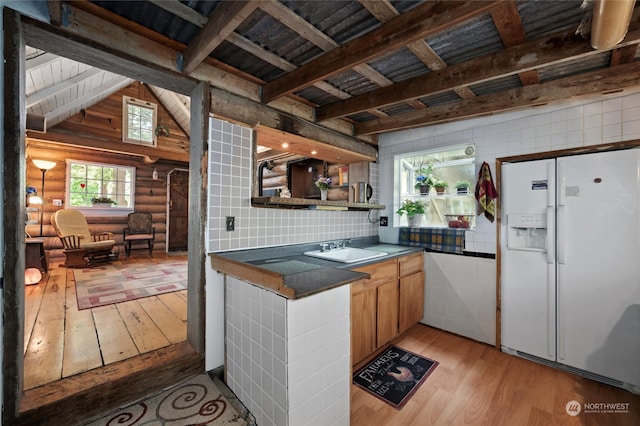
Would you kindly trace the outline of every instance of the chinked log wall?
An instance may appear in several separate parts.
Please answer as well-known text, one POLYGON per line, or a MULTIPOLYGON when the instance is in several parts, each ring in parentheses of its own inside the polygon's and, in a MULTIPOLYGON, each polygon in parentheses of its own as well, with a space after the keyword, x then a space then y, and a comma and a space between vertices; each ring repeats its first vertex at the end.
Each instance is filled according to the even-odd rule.
MULTIPOLYGON (((62 246, 51 224, 51 215, 57 210, 66 207, 53 206, 53 199, 65 199, 66 166, 65 159, 104 163, 136 167, 135 211, 150 212, 153 216, 153 222, 156 232, 154 251, 164 252, 166 245, 166 206, 167 196, 166 177, 168 172, 175 168, 188 168, 188 164, 161 162, 153 164, 144 164, 139 157, 108 153, 74 147, 63 146, 55 143, 49 144, 39 142, 27 144, 27 167, 26 184, 37 189, 39 195, 41 194, 42 174, 30 159, 36 158, 56 161, 56 167, 46 172, 43 230, 44 244, 50 261, 63 260, 62 246), (153 181, 152 176, 154 167, 158 172, 159 180, 153 181)), ((122 231, 127 221, 127 216, 107 216, 95 217, 87 216, 90 232, 111 232, 123 257, 124 255, 122 231)), ((39 237, 40 224, 26 226, 26 231, 33 237, 39 237)))

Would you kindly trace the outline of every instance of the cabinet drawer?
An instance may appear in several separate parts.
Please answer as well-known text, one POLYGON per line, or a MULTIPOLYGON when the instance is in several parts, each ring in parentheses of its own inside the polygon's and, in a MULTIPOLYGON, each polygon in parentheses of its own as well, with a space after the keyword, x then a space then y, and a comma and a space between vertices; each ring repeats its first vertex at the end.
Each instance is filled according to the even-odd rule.
POLYGON ((423 270, 424 264, 423 252, 421 252, 399 258, 399 276, 403 277, 423 270))
POLYGON ((355 271, 367 273, 372 277, 370 278, 361 280, 354 284, 352 288, 356 291, 358 286, 370 287, 371 286, 376 286, 381 283, 389 281, 397 281, 398 275, 397 258, 383 262, 369 265, 354 269, 355 271))

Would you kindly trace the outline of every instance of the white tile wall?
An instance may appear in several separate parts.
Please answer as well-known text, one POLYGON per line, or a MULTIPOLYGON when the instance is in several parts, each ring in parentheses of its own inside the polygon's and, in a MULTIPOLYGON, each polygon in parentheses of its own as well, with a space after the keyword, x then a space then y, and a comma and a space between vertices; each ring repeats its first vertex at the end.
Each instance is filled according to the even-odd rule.
MULTIPOLYGON (((450 145, 476 144, 476 170, 485 160, 490 164, 495 177, 495 159, 502 157, 629 140, 640 139, 640 93, 631 93, 623 96, 618 94, 601 97, 596 101, 569 102, 565 104, 510 113, 382 135, 379 141, 379 181, 387 183, 380 186, 380 202, 388 207, 379 214, 390 216, 389 227, 379 229, 381 242, 398 242, 398 229, 394 227, 394 195, 399 189, 393 185, 394 155, 450 145)), ((425 303, 425 323, 492 344, 495 337, 495 260, 470 258, 441 254, 428 254, 425 303)), ((496 254, 496 225, 482 216, 477 219, 477 228, 466 233, 466 251, 496 254)))
POLYGON ((289 371, 289 406, 290 412, 289 425, 349 425, 350 421, 350 286, 346 285, 308 297, 287 301, 289 345, 288 349, 289 371))
POLYGON ((495 299, 496 291, 496 275, 495 260, 475 257, 453 255, 441 253, 428 253, 425 257, 425 272, 426 276, 425 293, 425 316, 421 322, 435 327, 490 344, 495 344, 496 306, 495 299))
MULTIPOLYGON (((251 129, 217 119, 210 118, 208 199, 207 247, 209 252, 238 249, 302 243, 335 239, 377 235, 377 224, 369 222, 368 212, 291 210, 258 208, 252 208, 250 204, 252 175, 252 133, 251 129), (227 232, 225 226, 225 216, 235 216, 235 231, 227 232)), ((377 195, 377 175, 374 164, 370 183, 377 195)), ((378 216, 375 211, 370 216, 372 220, 378 216)), ((372 202, 378 198, 375 194, 372 202)))
MULTIPOLYGON (((390 227, 379 229, 381 241, 398 242, 398 230, 394 227, 394 192, 399 191, 393 184, 394 155, 450 145, 476 144, 476 170, 485 160, 490 164, 495 178, 495 160, 500 157, 571 148, 613 142, 640 139, 640 93, 633 93, 625 96, 608 96, 596 101, 575 103, 498 115, 459 122, 385 134, 380 136, 378 165, 380 182, 390 182, 379 187, 380 202, 388 207, 378 214, 390 216, 390 227)), ((496 226, 483 216, 478 218, 476 230, 466 232, 466 250, 487 253, 496 253, 496 226)))
POLYGON ((226 293, 226 351, 227 385, 255 417, 259 425, 286 425, 287 411, 287 377, 286 370, 287 356, 286 339, 287 333, 286 320, 286 300, 271 292, 229 276, 227 276, 225 289, 226 293))
POLYGON ((350 287, 346 285, 302 299, 288 300, 271 292, 232 277, 226 276, 226 345, 227 383, 230 388, 255 417, 258 425, 349 425, 350 413, 349 395, 350 389, 350 287))

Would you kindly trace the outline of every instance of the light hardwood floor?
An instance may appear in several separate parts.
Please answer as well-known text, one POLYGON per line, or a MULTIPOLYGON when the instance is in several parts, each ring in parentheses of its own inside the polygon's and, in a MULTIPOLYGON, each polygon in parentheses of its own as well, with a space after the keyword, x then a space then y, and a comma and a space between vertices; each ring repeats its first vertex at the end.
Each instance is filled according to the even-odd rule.
POLYGON ((351 424, 355 426, 410 425, 476 425, 507 426, 538 425, 542 426, 557 425, 631 426, 640 424, 640 396, 620 389, 500 352, 493 347, 419 324, 410 329, 394 341, 395 345, 439 362, 438 366, 401 410, 397 410, 352 384, 351 391, 351 424), (616 403, 629 404, 629 413, 611 414, 581 413, 575 417, 569 416, 565 408, 567 403, 573 400, 584 403, 616 403))
MULTIPOLYGON (((186 290, 90 309, 78 310, 73 269, 65 268, 53 261, 42 283, 25 287, 24 374, 24 390, 32 389, 68 377, 185 341, 187 316, 186 290)), ((170 256, 154 253, 154 257, 132 255, 128 260, 119 259, 117 263, 160 263, 167 260, 186 259, 188 256, 170 256)))

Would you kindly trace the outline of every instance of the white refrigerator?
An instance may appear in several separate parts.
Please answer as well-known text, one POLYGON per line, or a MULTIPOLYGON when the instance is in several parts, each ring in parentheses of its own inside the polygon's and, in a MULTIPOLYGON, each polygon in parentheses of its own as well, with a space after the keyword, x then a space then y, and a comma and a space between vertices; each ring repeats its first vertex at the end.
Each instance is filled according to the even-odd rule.
POLYGON ((501 338, 503 351, 523 356, 540 362, 552 364, 586 376, 640 393, 640 149, 623 150, 559 157, 554 159, 502 164, 501 175, 500 275, 501 279, 501 338))

